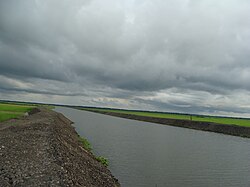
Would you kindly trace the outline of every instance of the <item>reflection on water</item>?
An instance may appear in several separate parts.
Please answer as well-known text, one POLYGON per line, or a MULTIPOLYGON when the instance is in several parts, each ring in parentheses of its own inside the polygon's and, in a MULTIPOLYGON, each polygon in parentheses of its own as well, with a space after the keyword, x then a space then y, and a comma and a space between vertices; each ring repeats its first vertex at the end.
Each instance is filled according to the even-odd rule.
POLYGON ((176 187, 188 186, 196 187, 219 186, 246 187, 250 186, 250 139, 247 139, 225 135, 175 127, 160 125, 132 120, 125 119, 99 114, 67 108, 57 107, 55 110, 62 113, 71 120, 75 122, 74 126, 79 134, 87 138, 91 143, 95 154, 104 156, 108 158, 110 163, 109 168, 114 176, 119 179, 120 183, 125 187, 130 187, 134 186, 143 187, 163 187, 167 186, 176 187))

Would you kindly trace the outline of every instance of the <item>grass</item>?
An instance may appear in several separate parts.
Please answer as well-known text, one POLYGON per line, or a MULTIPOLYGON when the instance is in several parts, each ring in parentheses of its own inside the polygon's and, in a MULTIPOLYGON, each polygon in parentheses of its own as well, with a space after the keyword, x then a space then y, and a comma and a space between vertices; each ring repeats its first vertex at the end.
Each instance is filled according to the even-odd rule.
POLYGON ((8 120, 8 119, 17 118, 23 115, 27 112, 31 111, 35 106, 22 105, 12 104, 0 103, 0 122, 8 120))
POLYGON ((84 149, 90 152, 92 151, 92 149, 91 145, 88 141, 88 140, 82 137, 79 137, 80 142, 81 142, 84 149))
POLYGON ((100 157, 96 157, 97 161, 98 161, 103 164, 103 165, 107 167, 109 165, 108 162, 108 161, 105 157, 99 156, 100 157))
POLYGON ((23 113, 28 112, 34 108, 34 106, 23 105, 9 104, 0 104, 0 111, 16 112, 20 112, 23 113))
POLYGON ((106 112, 110 112, 126 114, 130 114, 134 115, 151 117, 164 118, 175 119, 190 120, 194 121, 211 122, 223 124, 234 125, 249 127, 250 127, 250 119, 238 118, 225 117, 207 116, 196 115, 182 114, 163 113, 157 112, 137 111, 124 110, 116 109, 112 109, 92 108, 81 108, 84 110, 106 112))
MULTIPOLYGON (((79 136, 79 139, 82 144, 82 147, 86 150, 90 152, 92 151, 92 149, 91 145, 87 139, 79 136)), ((103 165, 107 167, 108 165, 108 161, 105 157, 101 156, 95 156, 96 160, 103 164, 103 165)))
POLYGON ((22 116, 22 114, 16 113, 8 113, 0 111, 0 122, 8 120, 8 119, 17 118, 21 116, 22 116))

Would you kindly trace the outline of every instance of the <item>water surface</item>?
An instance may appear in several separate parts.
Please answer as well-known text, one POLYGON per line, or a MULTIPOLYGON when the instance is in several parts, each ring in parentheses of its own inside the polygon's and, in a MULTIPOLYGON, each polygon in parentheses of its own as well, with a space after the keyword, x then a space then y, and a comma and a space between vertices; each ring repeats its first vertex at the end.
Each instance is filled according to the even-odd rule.
POLYGON ((168 186, 173 187, 210 187, 208 186, 246 187, 250 187, 250 139, 243 138, 226 135, 168 126, 120 118, 62 107, 56 107, 55 111, 60 112, 73 121, 77 131, 80 135, 85 137, 91 142, 94 154, 104 156, 108 158, 110 163, 109 168, 114 176, 119 179, 122 186, 127 187, 164 187, 168 186))

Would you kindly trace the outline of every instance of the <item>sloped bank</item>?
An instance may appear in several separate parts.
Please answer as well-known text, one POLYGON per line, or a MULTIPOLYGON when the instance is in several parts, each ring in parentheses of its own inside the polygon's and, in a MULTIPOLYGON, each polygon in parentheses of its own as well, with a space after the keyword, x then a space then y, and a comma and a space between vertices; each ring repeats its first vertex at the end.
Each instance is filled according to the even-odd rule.
POLYGON ((41 108, 35 112, 34 110, 32 115, 16 120, 10 120, 4 123, 0 123, 0 186, 85 186, 89 187, 93 186, 104 186, 102 187, 120 186, 117 179, 114 178, 108 169, 95 159, 94 155, 82 148, 78 135, 72 126, 72 122, 62 115, 53 111, 41 108))
POLYGON ((94 112, 109 115, 124 118, 142 121, 156 123, 160 124, 173 126, 187 128, 205 131, 207 131, 225 134, 230 135, 243 137, 250 138, 250 127, 246 127, 234 125, 227 125, 209 122, 203 122, 187 120, 174 119, 162 118, 153 117, 141 116, 136 115, 119 113, 89 110, 87 111, 94 112))

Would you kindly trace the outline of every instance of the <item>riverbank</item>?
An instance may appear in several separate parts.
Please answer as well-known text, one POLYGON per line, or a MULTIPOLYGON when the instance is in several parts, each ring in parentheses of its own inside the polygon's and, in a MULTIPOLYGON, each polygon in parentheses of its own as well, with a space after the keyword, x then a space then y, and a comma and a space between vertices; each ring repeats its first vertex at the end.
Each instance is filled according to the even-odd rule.
POLYGON ((99 113, 113 116, 118 117, 148 122, 156 123, 160 124, 173 126, 187 128, 198 130, 220 133, 230 135, 243 137, 250 138, 250 127, 246 127, 234 125, 228 125, 215 123, 209 122, 204 122, 188 120, 175 119, 161 118, 144 116, 140 116, 131 114, 127 114, 114 112, 109 112, 93 110, 87 110, 87 111, 99 113))
POLYGON ((81 142, 79 141, 79 137, 71 123, 73 123, 61 114, 50 110, 41 108, 41 109, 31 112, 32 115, 15 120, 10 120, 0 124, 0 186, 89 186, 104 186, 120 186, 116 178, 114 178, 109 170, 99 162, 98 162, 93 154, 82 148, 81 142))

